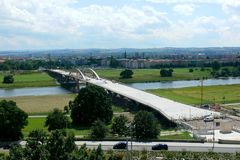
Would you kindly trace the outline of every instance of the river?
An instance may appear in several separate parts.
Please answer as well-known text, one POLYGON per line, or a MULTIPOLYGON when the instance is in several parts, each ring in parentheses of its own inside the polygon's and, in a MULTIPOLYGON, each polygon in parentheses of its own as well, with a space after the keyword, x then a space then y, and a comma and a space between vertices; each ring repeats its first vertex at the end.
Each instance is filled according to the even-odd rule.
MULTIPOLYGON (((152 89, 162 89, 175 88, 192 87, 196 86, 200 86, 201 83, 200 80, 183 80, 181 81, 173 81, 159 82, 141 83, 136 83, 128 84, 128 86, 139 89, 143 90, 152 89)), ((240 84, 240 78, 228 78, 224 79, 208 79, 203 81, 203 86, 223 85, 240 84)))
MULTIPOLYGON (((71 93, 71 92, 59 86, 55 86, 57 87, 41 87, 27 88, 7 89, 0 89, 0 97, 7 97, 26 96, 30 96, 49 95, 66 94, 71 93)), ((200 81, 198 80, 190 80, 188 81, 177 81, 159 82, 139 83, 126 84, 128 85, 128 86, 139 89, 143 90, 150 89, 157 89, 176 88, 191 87, 196 86, 200 86, 200 81)), ((240 84, 240 78, 230 78, 226 79, 212 79, 204 80, 203 83, 204 86, 221 85, 240 84)))
POLYGON ((64 94, 71 93, 71 92, 59 86, 55 86, 57 87, 34 87, 24 88, 8 89, 0 89, 0 97, 8 97, 25 96, 34 96, 47 95, 51 95, 64 94))

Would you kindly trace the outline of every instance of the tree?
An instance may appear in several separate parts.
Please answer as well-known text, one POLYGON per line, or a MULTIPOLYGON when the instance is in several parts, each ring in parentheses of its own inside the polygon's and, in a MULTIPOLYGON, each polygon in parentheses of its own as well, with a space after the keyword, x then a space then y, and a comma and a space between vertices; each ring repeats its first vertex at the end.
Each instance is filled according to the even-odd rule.
POLYGON ((1 83, 13 83, 14 81, 13 75, 5 75, 3 79, 3 82, 1 83))
POLYGON ((47 143, 47 150, 48 150, 50 154, 49 159, 52 160, 64 160, 68 159, 69 155, 75 150, 76 150, 76 145, 74 141, 74 134, 71 132, 67 134, 67 132, 62 130, 56 130, 52 131, 47 143))
POLYGON ((70 155, 69 160, 87 160, 89 157, 89 151, 86 146, 86 144, 84 144, 78 149, 74 150, 74 152, 70 155))
POLYGON ((226 77, 231 76, 232 73, 231 72, 229 69, 230 68, 222 68, 221 71, 220 75, 222 76, 220 77, 226 77))
POLYGON ((113 68, 117 68, 119 66, 119 62, 112 56, 111 57, 109 66, 113 68))
POLYGON ((161 69, 160 72, 160 76, 163 77, 172 77, 172 75, 173 69, 168 69, 170 70, 165 69, 161 69))
POLYGON ((101 139, 105 138, 108 132, 108 129, 106 125, 100 120, 96 120, 92 125, 91 130, 91 137, 95 139, 101 139))
POLYGON ((201 67, 200 71, 205 71, 205 68, 203 67, 201 67))
POLYGON ((67 128, 67 125, 68 127, 70 123, 68 117, 60 110, 55 108, 53 111, 54 112, 49 113, 49 114, 46 119, 45 124, 46 127, 48 127, 48 130, 51 131, 51 130, 60 129, 67 128))
POLYGON ((25 147, 23 147, 19 145, 11 147, 9 155, 9 159, 12 160, 70 160, 68 159, 75 160, 70 158, 72 158, 72 154, 77 150, 77 148, 74 141, 74 134, 70 132, 68 134, 66 131, 62 130, 53 130, 48 138, 47 133, 41 130, 34 130, 29 134, 25 147))
POLYGON ((17 106, 15 102, 13 101, 9 101, 3 100, 1 101, 0 102, 0 126, 1 130, 0 135, 0 140, 18 140, 22 137, 22 133, 21 131, 27 124, 28 123, 27 118, 28 117, 27 113, 26 113, 19 108, 17 106))
POLYGON ((130 78, 132 78, 133 73, 134 74, 132 70, 128 69, 126 69, 120 73, 121 78, 125 79, 130 78))
POLYGON ((218 61, 214 61, 212 64, 212 67, 213 71, 218 71, 221 67, 220 63, 218 61))
POLYGON ((14 145, 10 148, 9 153, 9 158, 7 159, 12 160, 26 160, 25 157, 25 155, 24 148, 23 148, 19 145, 14 145))
POLYGON ((90 160, 105 160, 106 158, 104 153, 101 147, 101 145, 102 144, 98 145, 97 149, 93 149, 90 154, 89 159, 90 160))
POLYGON ((104 123, 108 123, 112 120, 113 113, 111 105, 111 101, 106 91, 102 88, 96 86, 90 85, 86 86, 88 87, 83 88, 80 90, 78 95, 75 99, 71 105, 72 111, 71 109, 71 113, 72 123, 75 125, 89 126, 90 125, 96 120, 98 119, 104 122, 104 123))
POLYGON ((27 141, 25 148, 25 152, 24 152, 26 159, 31 160, 48 160, 50 155, 50 154, 46 148, 47 140, 47 133, 42 130, 32 130, 28 136, 27 141))
POLYGON ((190 67, 189 72, 192 72, 195 71, 191 68, 190 67))
POLYGON ((133 129, 133 133, 137 140, 143 140, 157 138, 157 135, 158 137, 160 131, 160 127, 157 121, 152 113, 145 111, 140 111, 135 115, 133 124, 134 128, 133 129))
POLYGON ((112 123, 111 130, 113 134, 119 134, 117 135, 121 136, 125 135, 128 129, 126 123, 127 123, 127 119, 124 115, 120 115, 120 116, 114 118, 112 123))

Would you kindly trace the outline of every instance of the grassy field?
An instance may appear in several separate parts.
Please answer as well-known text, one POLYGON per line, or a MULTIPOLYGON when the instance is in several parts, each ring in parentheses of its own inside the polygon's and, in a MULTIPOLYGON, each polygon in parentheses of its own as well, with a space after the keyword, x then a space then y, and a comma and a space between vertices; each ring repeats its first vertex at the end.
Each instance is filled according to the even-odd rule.
POLYGON ((186 132, 177 133, 179 134, 166 135, 160 136, 159 139, 164 140, 174 139, 177 140, 184 140, 182 139, 187 140, 191 140, 194 138, 189 134, 191 133, 184 131, 186 132))
POLYGON ((5 75, 4 73, 0 73, 0 79, 1 83, 0 84, 0 88, 14 88, 31 87, 40 87, 51 86, 55 86, 57 85, 54 79, 47 74, 48 73, 42 72, 32 72, 28 73, 15 74, 14 77, 14 83, 12 84, 4 84, 2 83, 4 75, 5 75))
POLYGON ((202 77, 206 77, 210 78, 211 77, 210 72, 209 70, 201 71, 200 71, 199 67, 196 71, 196 69, 194 69, 194 72, 189 72, 189 68, 174 68, 173 76, 171 77, 160 77, 160 69, 133 69, 134 74, 132 79, 121 79, 119 75, 123 69, 102 69, 96 70, 100 77, 102 77, 113 80, 119 81, 125 83, 145 82, 167 81, 180 80, 188 80, 199 79, 202 77))
MULTIPOLYGON (((239 84, 237 85, 227 85, 211 86, 207 86, 203 87, 203 104, 212 104, 217 103, 221 104, 226 103, 235 103, 240 102, 240 86, 239 84)), ((150 92, 159 96, 174 100, 183 103, 188 104, 197 105, 201 104, 201 91, 200 87, 187 87, 189 88, 171 89, 162 89, 148 90, 148 92, 150 92)))
POLYGON ((29 114, 43 114, 47 113, 55 108, 63 109, 65 105, 68 105, 68 103, 71 99, 72 101, 76 95, 74 94, 65 94, 63 95, 54 95, 36 96, 28 96, 18 97, 4 98, 0 98, 0 100, 4 99, 8 100, 12 100, 16 102, 19 108, 23 109, 23 110, 29 114))
MULTIPOLYGON (((64 106, 68 105, 68 103, 70 100, 74 100, 76 94, 66 94, 62 95, 54 95, 36 96, 28 96, 4 98, 0 98, 0 101, 4 99, 8 100, 12 100, 16 102, 19 108, 23 109, 26 112, 31 115, 45 115, 47 114, 55 108, 57 108, 63 110, 64 106)), ((124 112, 124 109, 116 106, 112 106, 113 112, 117 114, 118 113, 124 112)))
MULTIPOLYGON (((45 121, 46 118, 42 117, 36 117, 38 118, 33 117, 29 117, 31 118, 28 118, 28 125, 22 130, 24 137, 27 137, 30 132, 30 131, 38 129, 42 129, 47 132, 48 131, 46 127, 44 127, 45 121)), ((90 127, 84 127, 86 128, 80 127, 69 126, 71 127, 67 130, 74 132, 76 136, 81 138, 88 137, 90 133, 91 132, 90 127)), ((186 139, 184 140, 194 139, 190 136, 189 132, 180 132, 180 133, 169 135, 165 135, 157 137, 160 139, 178 139, 186 139)), ((109 131, 110 129, 110 125, 108 125, 109 131)), ((108 136, 112 137, 111 135, 108 136)))
MULTIPOLYGON (((34 118, 30 117, 29 119, 28 117, 28 124, 22 131, 25 138, 30 132, 30 131, 38 129, 41 129, 45 131, 48 131, 46 127, 44 127, 45 121, 46 118, 42 117, 35 118, 34 116, 34 118)), ((71 127, 67 130, 72 131, 76 134, 75 135, 82 137, 87 136, 90 134, 90 128, 81 128, 71 127)))
POLYGON ((42 130, 47 131, 47 129, 45 126, 44 128, 45 118, 41 118, 43 117, 39 118, 28 118, 28 124, 22 131, 22 132, 25 138, 29 133, 30 131, 38 129, 44 129, 42 130))

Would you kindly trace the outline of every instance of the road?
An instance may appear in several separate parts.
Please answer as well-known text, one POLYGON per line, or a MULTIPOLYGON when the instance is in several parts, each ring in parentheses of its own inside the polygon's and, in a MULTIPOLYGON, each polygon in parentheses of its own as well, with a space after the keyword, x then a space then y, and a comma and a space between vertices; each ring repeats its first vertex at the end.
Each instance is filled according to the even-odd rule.
MULTIPOLYGON (((212 151, 213 144, 211 143, 186 143, 168 142, 161 142, 168 145, 169 151, 181 151, 185 150, 188 151, 201 152, 205 152, 212 151)), ((216 152, 224 152, 231 153, 240 152, 240 145, 226 144, 214 144, 214 148, 213 151, 216 152)), ((109 150, 112 149, 113 145, 117 143, 118 142, 97 142, 81 141, 83 142, 78 141, 75 143, 79 146, 84 144, 85 142, 87 145, 87 147, 91 148, 95 148, 100 144, 101 144, 103 149, 105 150, 109 150)), ((160 142, 150 142, 146 143, 140 142, 133 142, 133 150, 146 150, 150 151, 152 146, 159 143, 160 142)), ((129 150, 131 145, 131 144, 129 141, 129 150)))
MULTIPOLYGON (((173 142, 160 142, 163 144, 167 144, 168 146, 169 151, 184 151, 203 152, 207 152, 212 151, 213 143, 193 143, 173 142)), ((86 144, 88 148, 97 148, 98 145, 101 144, 104 151, 105 150, 112 150, 114 144, 119 143, 116 141, 75 141, 76 145, 79 146, 86 144)), ((231 153, 240 152, 240 145, 236 144, 220 144, 216 143, 215 142, 213 151, 216 152, 231 153)), ((151 147, 156 144, 161 143, 159 142, 132 142, 133 146, 132 145, 133 150, 139 150, 137 151, 146 150, 151 151, 151 147)), ((24 146, 26 142, 24 141, 20 142, 20 144, 24 146)), ((131 145, 131 144, 129 141, 128 145, 130 151, 131 145)))

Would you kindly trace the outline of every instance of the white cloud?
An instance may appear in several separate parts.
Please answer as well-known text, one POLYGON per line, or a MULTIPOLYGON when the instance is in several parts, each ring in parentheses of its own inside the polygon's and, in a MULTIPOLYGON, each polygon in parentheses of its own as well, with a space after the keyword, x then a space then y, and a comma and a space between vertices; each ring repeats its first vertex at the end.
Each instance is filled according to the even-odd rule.
POLYGON ((191 13, 193 13, 195 8, 194 5, 190 4, 178 4, 177 6, 176 4, 173 8, 173 9, 175 12, 188 16, 193 14, 191 13))
POLYGON ((147 2, 158 3, 173 4, 184 4, 188 3, 197 4, 215 4, 226 5, 226 4, 228 5, 235 6, 240 4, 240 0, 146 0, 147 2))
POLYGON ((88 6, 83 8, 74 8, 67 5, 76 1, 65 0, 60 2, 55 0, 49 0, 51 1, 43 0, 44 1, 29 0, 28 3, 21 3, 17 0, 2 0, 0 6, 0 14, 1 22, 0 26, 12 26, 30 30, 34 32, 51 33, 69 33, 82 35, 81 27, 93 27, 101 29, 102 31, 113 32, 133 32, 139 27, 149 24, 154 24, 159 23, 163 20, 166 20, 164 13, 158 11, 151 7, 145 6, 141 8, 134 8, 130 6, 124 6, 116 8, 111 6, 93 5, 88 6))
POLYGON ((36 39, 30 37, 22 36, 8 36, 10 37, 2 36, 0 34, 0 48, 5 49, 20 49, 18 48, 26 49, 30 46, 35 47, 39 47, 43 46, 43 43, 40 41, 36 39), (10 46, 11 46, 11 48, 7 48, 10 46))
MULTIPOLYGON (((222 40, 225 38, 232 39, 230 38, 240 32, 240 0, 163 0, 145 0, 157 3, 167 3, 171 5, 176 12, 185 15, 190 15, 194 13, 196 6, 199 8, 201 7, 200 3, 218 4, 228 14, 224 17, 209 16, 204 16, 200 15, 185 17, 181 20, 171 16, 171 10, 166 10, 163 12, 152 4, 149 6, 137 5, 111 5, 107 6, 98 4, 87 5, 83 7, 79 5, 77 0, 26 0, 20 2, 19 0, 0 0, 0 28, 7 28, 11 30, 9 34, 0 32, 0 47, 9 46, 19 47, 23 44, 31 46, 42 47, 50 45, 53 46, 64 46, 64 41, 68 41, 76 43, 83 38, 87 38, 93 41, 97 38, 99 40, 106 38, 108 42, 114 43, 114 38, 124 40, 135 42, 141 41, 149 41, 150 45, 153 39, 176 43, 180 43, 186 40, 196 41, 198 36, 207 36, 213 33, 218 35, 222 40), (31 34, 40 34, 47 37, 43 40, 31 34), (14 30, 22 31, 28 35, 18 35, 14 30), (59 39, 50 40, 49 35, 58 36, 59 39)), ((238 40, 237 36, 231 40, 238 40)), ((215 42, 220 44, 220 40, 215 42)))

